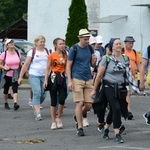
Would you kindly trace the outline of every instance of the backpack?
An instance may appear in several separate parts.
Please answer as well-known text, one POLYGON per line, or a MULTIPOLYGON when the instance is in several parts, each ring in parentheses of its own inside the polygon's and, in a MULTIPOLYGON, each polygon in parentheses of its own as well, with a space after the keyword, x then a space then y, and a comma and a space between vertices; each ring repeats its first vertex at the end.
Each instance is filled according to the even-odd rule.
MULTIPOLYGON (((5 65, 6 55, 8 54, 6 53, 7 49, 5 52, 3 63, 3 65, 5 65)), ((16 49, 15 51, 17 54, 21 62, 21 59, 18 51, 16 49)))
MULTIPOLYGON (((136 50, 133 49, 134 55, 135 53, 135 59, 137 55, 136 53, 136 50)), ((124 48, 122 48, 122 54, 124 54, 124 48)))
MULTIPOLYGON (((127 55, 123 54, 122 54, 124 61, 125 62, 129 62, 129 57, 127 55)), ((108 65, 111 59, 109 59, 111 58, 107 56, 106 59, 106 69, 108 65)))
MULTIPOLYGON (((74 56, 72 64, 73 65, 76 58, 77 52, 77 48, 76 44, 72 46, 74 51, 74 56)), ((91 45, 88 45, 89 50, 90 48, 91 56, 94 52, 94 51, 91 45)))
MULTIPOLYGON (((32 61, 33 61, 36 50, 35 46, 32 50, 32 55, 30 64, 32 61)), ((49 56, 49 52, 47 48, 44 48, 44 49, 49 56)))
MULTIPOLYGON (((28 67, 28 69, 25 73, 23 77, 24 79, 28 79, 29 75, 28 71, 33 60, 35 55, 36 49, 35 47, 30 50, 32 50, 32 54, 31 61, 28 67)), ((47 48, 44 48, 44 49, 47 53, 49 56, 49 52, 47 48)))

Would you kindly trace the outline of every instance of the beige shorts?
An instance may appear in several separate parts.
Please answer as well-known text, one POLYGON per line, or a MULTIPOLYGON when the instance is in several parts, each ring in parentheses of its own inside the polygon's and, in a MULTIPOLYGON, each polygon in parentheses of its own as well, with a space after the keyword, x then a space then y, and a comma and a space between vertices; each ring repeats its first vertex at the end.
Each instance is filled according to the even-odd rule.
POLYGON ((93 89, 93 81, 92 79, 87 81, 85 81, 74 78, 73 81, 73 89, 72 93, 73 91, 73 96, 74 102, 78 102, 82 101, 84 102, 88 102, 92 103, 93 101, 90 94, 91 94, 91 93, 93 89))

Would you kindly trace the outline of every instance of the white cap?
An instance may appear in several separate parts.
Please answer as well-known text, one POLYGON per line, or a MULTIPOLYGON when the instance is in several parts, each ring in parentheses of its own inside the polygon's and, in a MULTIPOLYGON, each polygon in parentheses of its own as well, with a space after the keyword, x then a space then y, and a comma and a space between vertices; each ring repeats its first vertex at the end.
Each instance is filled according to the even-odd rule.
POLYGON ((99 35, 97 36, 96 36, 95 40, 96 38, 96 43, 103 43, 103 37, 99 35))
POLYGON ((12 40, 13 41, 12 39, 8 39, 5 41, 5 45, 9 44, 12 40))
POLYGON ((90 36, 89 40, 89 44, 92 44, 97 43, 95 37, 94 36, 90 36))

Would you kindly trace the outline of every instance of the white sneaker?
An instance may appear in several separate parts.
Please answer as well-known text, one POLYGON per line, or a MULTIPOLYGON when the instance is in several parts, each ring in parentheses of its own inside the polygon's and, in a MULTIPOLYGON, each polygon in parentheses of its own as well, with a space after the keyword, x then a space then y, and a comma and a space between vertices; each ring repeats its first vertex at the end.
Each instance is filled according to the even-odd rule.
POLYGON ((39 121, 42 120, 41 114, 39 113, 37 113, 35 120, 39 121))
POLYGON ((33 107, 33 104, 31 99, 29 97, 28 105, 31 107, 33 107))
POLYGON ((61 129, 62 127, 63 129, 63 125, 62 122, 60 118, 56 118, 57 128, 61 129))
POLYGON ((56 123, 52 123, 51 128, 51 130, 56 130, 57 128, 57 127, 56 123))
POLYGON ((89 125, 88 119, 87 118, 83 118, 83 127, 88 127, 89 125))

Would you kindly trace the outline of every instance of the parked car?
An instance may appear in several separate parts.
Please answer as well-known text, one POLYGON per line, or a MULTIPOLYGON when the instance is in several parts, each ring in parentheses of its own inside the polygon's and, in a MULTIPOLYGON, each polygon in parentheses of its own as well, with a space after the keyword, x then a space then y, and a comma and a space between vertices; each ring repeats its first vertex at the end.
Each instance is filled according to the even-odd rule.
MULTIPOLYGON (((19 39, 13 39, 14 41, 15 49, 21 53, 21 61, 24 62, 27 55, 27 53, 30 49, 34 47, 34 44, 25 40, 19 39)), ((2 46, 2 40, 0 40, 0 49, 2 46)))

